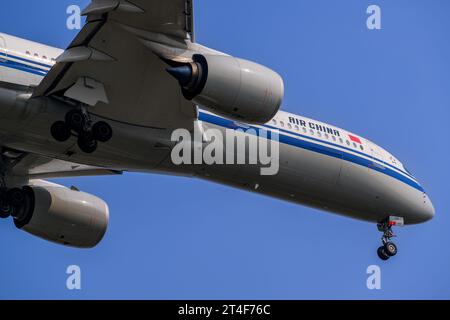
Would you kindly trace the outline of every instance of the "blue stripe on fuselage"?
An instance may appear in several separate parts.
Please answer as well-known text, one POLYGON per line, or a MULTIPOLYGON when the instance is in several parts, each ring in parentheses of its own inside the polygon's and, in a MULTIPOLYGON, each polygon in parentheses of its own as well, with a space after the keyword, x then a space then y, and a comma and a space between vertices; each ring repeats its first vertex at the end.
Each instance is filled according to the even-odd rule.
POLYGON ((7 59, 5 58, 10 58, 33 64, 38 65, 42 67, 48 68, 52 68, 52 65, 50 65, 43 63, 38 62, 24 58, 8 53, 9 54, 1 53, 0 51, 0 58, 7 59))
MULTIPOLYGON (((277 130, 303 138, 309 139, 315 141, 329 145, 333 147, 337 147, 343 149, 365 156, 369 157, 371 156, 357 150, 354 150, 345 146, 340 145, 330 142, 307 136, 297 133, 275 127, 274 127, 267 125, 263 125, 264 127, 269 128, 273 130, 277 130)), ((399 171, 406 175, 412 179, 415 180, 415 179, 411 174, 400 169, 379 159, 375 159, 383 163, 383 165, 399 171)))
MULTIPOLYGON (((280 133, 279 138, 281 143, 293 146, 332 157, 340 159, 360 165, 387 175, 400 181, 424 193, 424 189, 415 181, 395 171, 388 167, 384 167, 376 165, 375 166, 373 161, 364 158, 360 156, 356 155, 312 142, 296 138, 280 133)), ((241 129, 246 130, 248 127, 242 127, 236 124, 236 122, 213 115, 200 112, 199 116, 199 120, 215 125, 226 128, 241 129)), ((262 129, 252 126, 251 128, 260 132, 262 129)), ((267 128, 273 129, 271 126, 263 126, 267 128)))
MULTIPOLYGON (((261 125, 264 127, 273 130, 275 130, 293 135, 303 138, 315 141, 332 146, 332 147, 336 147, 350 151, 361 155, 364 156, 370 157, 371 156, 364 153, 357 150, 354 150, 347 147, 330 142, 321 140, 316 138, 307 136, 297 133, 293 132, 283 129, 267 125, 261 125)), ((381 160, 377 159, 378 161, 383 162, 383 165, 399 171, 411 178, 412 180, 416 180, 415 179, 411 174, 400 169, 381 160)), ((224 125, 221 125, 229 128, 237 123, 226 119, 220 118, 218 119, 223 119, 221 120, 217 120, 215 121, 219 121, 224 125)), ((209 114, 204 114, 207 115, 209 114)))
POLYGON ((0 66, 22 71, 37 75, 44 77, 48 72, 48 71, 21 63, 12 61, 10 60, 2 60, 0 57, 0 66))

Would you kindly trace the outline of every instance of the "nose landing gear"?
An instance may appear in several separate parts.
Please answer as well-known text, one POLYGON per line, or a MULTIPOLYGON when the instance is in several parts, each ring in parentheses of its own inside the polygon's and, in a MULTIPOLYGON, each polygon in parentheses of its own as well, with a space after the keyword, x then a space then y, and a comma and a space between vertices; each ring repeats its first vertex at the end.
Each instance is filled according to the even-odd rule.
POLYGON ((62 142, 69 140, 72 135, 76 136, 78 140, 77 143, 81 151, 89 154, 95 152, 98 146, 98 142, 105 143, 112 139, 113 133, 111 126, 107 123, 103 121, 99 121, 94 124, 85 108, 81 106, 81 108, 73 110, 67 113, 65 117, 65 121, 57 121, 52 125, 51 130, 52 137, 57 141, 62 142))
POLYGON ((379 232, 383 232, 382 241, 382 246, 378 248, 377 253, 380 259, 384 261, 388 260, 392 257, 396 256, 398 252, 397 246, 390 240, 395 237, 396 237, 392 229, 394 225, 395 226, 403 226, 404 222, 403 218, 397 217, 390 217, 387 221, 377 224, 379 232))

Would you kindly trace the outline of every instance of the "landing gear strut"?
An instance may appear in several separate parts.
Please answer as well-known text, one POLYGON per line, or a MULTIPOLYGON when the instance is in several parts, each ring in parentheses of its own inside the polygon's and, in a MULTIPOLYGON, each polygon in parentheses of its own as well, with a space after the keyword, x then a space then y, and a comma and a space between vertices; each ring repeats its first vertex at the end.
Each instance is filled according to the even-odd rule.
POLYGON ((57 121, 52 125, 51 130, 52 137, 57 141, 62 142, 69 140, 71 136, 76 136, 78 140, 77 143, 81 151, 89 154, 95 152, 98 146, 98 142, 105 143, 112 139, 113 133, 111 126, 107 123, 103 121, 99 121, 94 124, 85 108, 81 107, 70 111, 65 115, 65 121, 57 121))
POLYGON ((389 219, 383 222, 378 224, 378 231, 383 232, 382 241, 382 246, 378 248, 377 253, 380 259, 384 261, 388 260, 392 257, 396 256, 398 252, 397 246, 390 240, 395 237, 396 237, 392 229, 394 225, 395 226, 403 226, 404 224, 403 218, 395 217, 390 217, 389 219))

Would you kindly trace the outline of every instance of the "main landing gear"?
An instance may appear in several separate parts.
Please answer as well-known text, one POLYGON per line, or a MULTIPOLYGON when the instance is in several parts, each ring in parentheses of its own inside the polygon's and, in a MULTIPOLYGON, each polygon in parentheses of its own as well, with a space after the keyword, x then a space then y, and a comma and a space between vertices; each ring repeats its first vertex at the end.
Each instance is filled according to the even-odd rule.
POLYGON ((17 219, 21 218, 25 215, 30 204, 30 198, 24 189, 16 188, 10 189, 4 188, 0 188, 0 219, 6 219, 11 216, 17 219))
POLYGON ((113 133, 111 126, 107 123, 103 121, 99 121, 94 124, 85 108, 81 107, 81 108, 72 110, 66 114, 65 121, 57 121, 52 125, 51 130, 52 137, 59 142, 64 142, 70 139, 72 135, 76 136, 78 140, 77 143, 80 149, 84 152, 89 154, 95 152, 98 146, 98 142, 105 143, 112 139, 113 133))
POLYGON ((377 253, 380 259, 384 261, 388 260, 392 257, 396 256, 398 252, 397 246, 390 240, 395 237, 396 237, 392 230, 393 226, 403 226, 404 224, 403 218, 395 217, 390 217, 388 220, 378 224, 378 231, 383 232, 382 241, 382 246, 378 248, 377 253))

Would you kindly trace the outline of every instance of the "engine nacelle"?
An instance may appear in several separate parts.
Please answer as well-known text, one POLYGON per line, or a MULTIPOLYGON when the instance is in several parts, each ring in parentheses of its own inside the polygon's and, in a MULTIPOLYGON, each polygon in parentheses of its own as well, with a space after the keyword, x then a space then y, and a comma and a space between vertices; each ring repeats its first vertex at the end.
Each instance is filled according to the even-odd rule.
POLYGON ((32 186, 23 188, 27 195, 27 197, 25 209, 20 216, 14 218, 14 223, 18 228, 31 234, 52 242, 68 246, 79 248, 93 248, 101 241, 105 234, 109 223, 109 210, 107 204, 102 200, 92 195, 82 192, 55 185, 45 185, 43 186, 32 186))
POLYGON ((216 113, 234 119, 251 123, 262 124, 271 120, 279 110, 284 96, 284 84, 280 75, 264 66, 245 60, 223 55, 193 55, 194 62, 189 64, 171 68, 166 70, 179 81, 185 98, 216 113))

